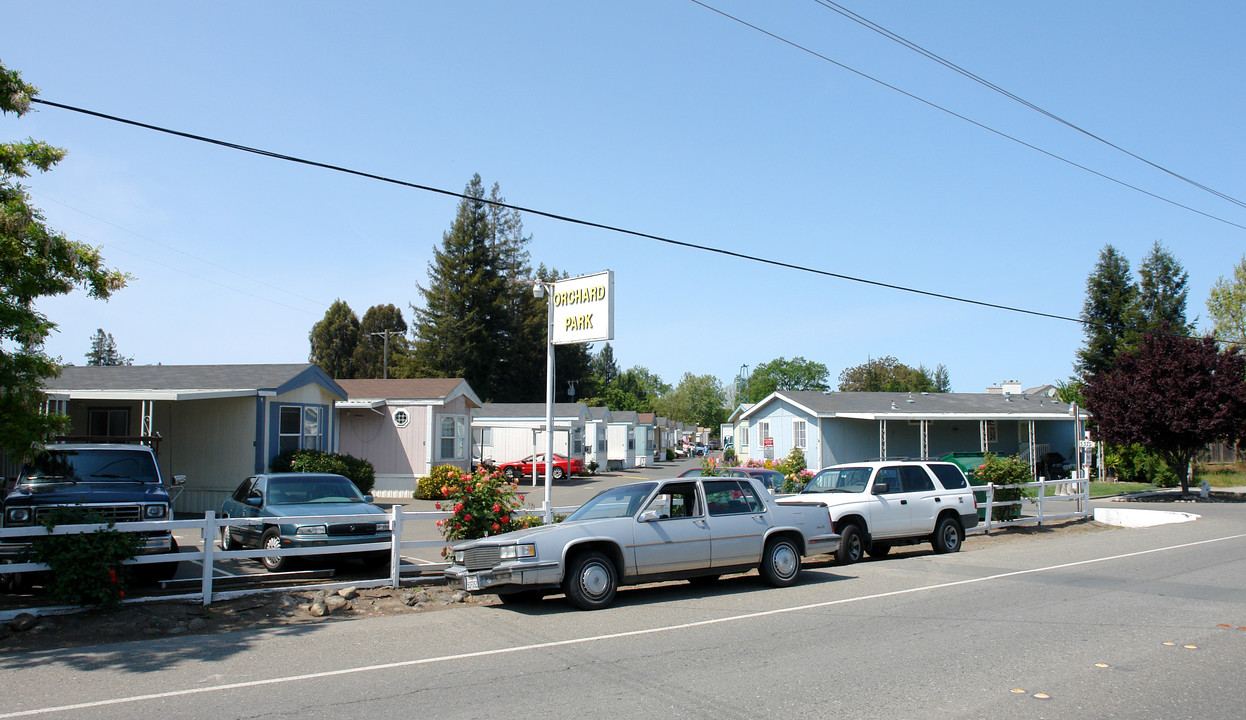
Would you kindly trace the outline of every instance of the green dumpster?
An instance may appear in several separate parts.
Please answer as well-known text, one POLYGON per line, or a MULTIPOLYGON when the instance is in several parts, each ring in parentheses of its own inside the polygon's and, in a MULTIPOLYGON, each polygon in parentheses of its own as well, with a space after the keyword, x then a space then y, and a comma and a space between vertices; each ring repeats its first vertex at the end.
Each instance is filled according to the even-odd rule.
MULTIPOLYGON (((984 462, 986 454, 981 452, 953 452, 940 457, 940 461, 950 462, 958 466, 966 476, 971 485, 979 486, 987 484, 978 479, 974 471, 984 462)), ((978 506, 979 521, 985 520, 986 504, 986 491, 975 491, 974 493, 978 506)))

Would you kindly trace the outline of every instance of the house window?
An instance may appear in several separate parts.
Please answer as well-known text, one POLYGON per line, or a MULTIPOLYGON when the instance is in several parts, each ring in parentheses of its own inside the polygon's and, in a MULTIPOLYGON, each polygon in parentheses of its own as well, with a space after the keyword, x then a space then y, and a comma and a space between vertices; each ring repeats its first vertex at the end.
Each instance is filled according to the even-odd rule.
POLYGON ((584 447, 583 428, 578 427, 573 429, 573 444, 572 454, 578 455, 584 453, 584 447))
POLYGON ((765 440, 771 437, 769 423, 768 421, 759 422, 759 437, 763 446, 765 445, 765 440))
POLYGON ((312 406, 281 406, 279 410, 278 431, 278 452, 284 452, 303 449, 321 450, 322 420, 322 408, 312 406))
POLYGON ((627 446, 629 451, 635 451, 635 443, 634 430, 629 428, 628 432, 627 441, 627 446))
POLYGON ((739 447, 742 449, 749 446, 749 425, 743 425, 739 428, 740 442, 739 447))
POLYGON ((93 408, 88 411, 88 435, 102 437, 123 437, 129 435, 129 408, 93 408))
POLYGON ((997 421, 993 420, 988 420, 986 423, 986 427, 987 443, 998 443, 998 436, 997 421))
POLYGON ((410 420, 409 413, 404 409, 399 409, 394 412, 393 416, 393 420, 396 427, 403 428, 409 424, 410 420))
POLYGON ((446 415, 440 417, 439 428, 439 441, 440 458, 446 460, 464 459, 466 456, 465 452, 466 434, 466 416, 446 415))
POLYGON ((321 410, 317 407, 303 407, 303 449, 320 450, 321 428, 321 410))
POLYGON ((803 449, 807 448, 806 439, 806 422, 803 420, 793 420, 793 442, 794 446, 803 449))

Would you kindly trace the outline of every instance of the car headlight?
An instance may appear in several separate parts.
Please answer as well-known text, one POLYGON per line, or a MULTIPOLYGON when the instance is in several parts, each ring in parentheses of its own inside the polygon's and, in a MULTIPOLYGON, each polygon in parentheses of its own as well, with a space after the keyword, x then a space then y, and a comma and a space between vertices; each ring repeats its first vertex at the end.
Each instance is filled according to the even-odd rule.
POLYGON ((162 505, 146 505, 144 511, 145 518, 152 519, 165 517, 166 513, 166 506, 162 505))
POLYGON ((455 550, 453 554, 454 558, 454 562, 457 564, 463 564, 465 560, 465 550, 455 550))
POLYGON ((19 507, 9 509, 6 516, 9 523, 28 523, 31 518, 31 512, 30 508, 19 507))
POLYGON ((376 524, 376 532, 380 533, 390 531, 390 522, 381 522, 376 524))
POLYGON ((299 526, 295 534, 316 535, 326 535, 326 525, 312 525, 310 526, 299 526))
POLYGON ((500 555, 501 559, 509 559, 530 558, 536 556, 535 548, 534 544, 530 543, 526 544, 509 545, 500 547, 500 555))

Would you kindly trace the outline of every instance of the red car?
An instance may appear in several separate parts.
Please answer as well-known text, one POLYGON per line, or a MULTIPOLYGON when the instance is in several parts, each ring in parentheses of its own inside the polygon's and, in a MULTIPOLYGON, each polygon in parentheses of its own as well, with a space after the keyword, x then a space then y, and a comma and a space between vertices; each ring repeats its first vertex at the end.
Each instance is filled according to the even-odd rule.
MULTIPOLYGON (((546 471, 545 454, 541 453, 535 456, 531 455, 521 460, 504 463, 498 467, 508 478, 513 480, 523 476, 531 477, 534 471, 534 459, 535 461, 535 471, 538 478, 544 477, 546 471)), ((583 460, 577 459, 569 459, 554 453, 552 475, 554 479, 562 479, 568 475, 581 473, 585 471, 583 460)))

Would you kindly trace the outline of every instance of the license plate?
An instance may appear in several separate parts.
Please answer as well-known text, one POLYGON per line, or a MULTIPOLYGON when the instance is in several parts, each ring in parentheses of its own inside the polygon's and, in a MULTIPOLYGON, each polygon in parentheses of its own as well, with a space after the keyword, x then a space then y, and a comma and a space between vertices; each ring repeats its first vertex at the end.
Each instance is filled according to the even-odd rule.
POLYGON ((467 575, 464 579, 464 586, 467 591, 479 590, 479 577, 476 575, 467 575))

